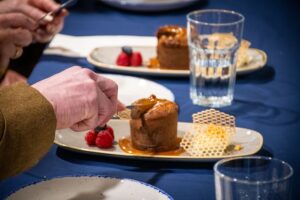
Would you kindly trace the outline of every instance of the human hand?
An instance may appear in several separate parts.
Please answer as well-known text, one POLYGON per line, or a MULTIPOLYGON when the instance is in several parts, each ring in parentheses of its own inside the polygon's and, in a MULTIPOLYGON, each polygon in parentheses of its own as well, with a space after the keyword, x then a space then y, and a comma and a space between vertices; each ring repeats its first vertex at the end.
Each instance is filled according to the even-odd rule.
POLYGON ((36 26, 34 32, 33 31, 34 40, 38 42, 44 43, 50 41, 52 37, 62 29, 65 16, 69 13, 65 9, 57 16, 53 20, 47 21, 46 20, 40 23, 39 20, 47 14, 47 13, 57 9, 60 5, 51 0, 5 0, 0 2, 0 13, 10 13, 14 12, 21 13, 29 17, 34 21, 36 26))
MULTIPOLYGON (((21 56, 23 51, 22 48, 30 44, 32 40, 32 34, 27 29, 17 28, 6 28, 4 29, 0 28, 0 72, 5 71, 9 63, 10 59, 15 59, 21 56)), ((2 25, 4 26, 6 24, 2 24, 1 27, 2 25)), ((0 19, 1 17, 3 15, 0 15, 0 19)), ((1 24, 1 19, 0 22, 1 24)))
POLYGON ((72 67, 47 79, 41 81, 31 86, 40 92, 53 106, 57 120, 57 129, 67 128, 69 127, 77 132, 94 128, 99 125, 102 126, 108 121, 117 110, 118 105, 117 94, 117 84, 111 80, 97 74, 87 69, 79 67, 72 67))

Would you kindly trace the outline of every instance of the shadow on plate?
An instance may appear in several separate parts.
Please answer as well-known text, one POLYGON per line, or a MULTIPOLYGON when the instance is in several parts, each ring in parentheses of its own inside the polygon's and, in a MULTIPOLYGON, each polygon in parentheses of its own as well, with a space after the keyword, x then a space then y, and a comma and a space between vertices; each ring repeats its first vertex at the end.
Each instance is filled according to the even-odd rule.
POLYGON ((258 156, 271 157, 273 157, 273 153, 271 149, 271 148, 268 147, 264 145, 262 149, 254 155, 258 156))
POLYGON ((248 74, 242 75, 237 76, 237 84, 242 84, 246 83, 259 84, 266 83, 272 81, 274 78, 276 73, 274 68, 270 66, 266 66, 259 70, 248 74))
POLYGON ((175 13, 178 14, 184 14, 184 15, 190 12, 195 10, 202 9, 208 4, 208 1, 206 0, 200 0, 193 2, 189 3, 178 8, 174 8, 158 10, 150 9, 152 10, 144 9, 140 10, 139 8, 138 10, 132 9, 124 8, 119 8, 103 3, 98 0, 99 1, 99 5, 98 3, 99 8, 105 9, 109 8, 110 9, 114 9, 127 13, 135 13, 141 15, 148 15, 150 12, 152 16, 153 15, 159 15, 164 14, 167 12, 169 16, 175 13))
POLYGON ((58 157, 69 162, 76 163, 83 163, 87 165, 93 165, 100 162, 106 163, 126 166, 130 167, 134 167, 133 171, 153 171, 167 169, 167 170, 178 169, 212 169, 215 162, 189 162, 183 161, 185 162, 177 161, 154 160, 144 159, 135 159, 125 158, 113 156, 106 156, 94 155, 86 154, 78 152, 74 152, 58 147, 56 153, 58 157))
POLYGON ((200 0, 188 5, 183 7, 165 11, 133 11, 125 10, 113 7, 108 5, 104 3, 99 0, 91 0, 87 1, 77 1, 77 3, 69 9, 72 11, 72 10, 82 12, 87 12, 96 11, 103 12, 112 10, 112 9, 128 13, 134 13, 142 15, 147 15, 150 13, 155 15, 159 15, 163 14, 167 12, 169 16, 170 15, 174 14, 172 13, 181 14, 179 13, 185 14, 191 11, 195 10, 202 9, 208 4, 208 0, 200 0))

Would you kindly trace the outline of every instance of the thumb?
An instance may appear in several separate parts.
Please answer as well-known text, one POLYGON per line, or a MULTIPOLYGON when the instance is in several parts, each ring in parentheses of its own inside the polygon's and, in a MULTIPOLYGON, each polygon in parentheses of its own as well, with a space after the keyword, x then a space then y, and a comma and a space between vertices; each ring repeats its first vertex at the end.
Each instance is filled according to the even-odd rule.
POLYGON ((121 111, 125 110, 126 106, 121 102, 118 100, 117 103, 117 111, 121 111))

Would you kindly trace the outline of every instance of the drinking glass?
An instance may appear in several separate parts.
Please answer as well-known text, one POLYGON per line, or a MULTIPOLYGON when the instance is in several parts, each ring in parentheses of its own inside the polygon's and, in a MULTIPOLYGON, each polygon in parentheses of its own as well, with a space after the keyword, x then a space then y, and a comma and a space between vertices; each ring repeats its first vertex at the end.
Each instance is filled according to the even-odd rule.
POLYGON ((220 160, 214 165, 215 187, 217 200, 287 200, 291 199, 291 178, 293 174, 293 169, 288 163, 274 158, 266 157, 251 156, 249 157, 243 157, 220 160))
POLYGON ((212 107, 221 107, 231 105, 233 99, 236 71, 237 52, 242 38, 244 19, 243 15, 233 11, 213 9, 214 10, 201 10, 192 12, 187 15, 187 27, 190 62, 190 96, 194 104, 212 107))

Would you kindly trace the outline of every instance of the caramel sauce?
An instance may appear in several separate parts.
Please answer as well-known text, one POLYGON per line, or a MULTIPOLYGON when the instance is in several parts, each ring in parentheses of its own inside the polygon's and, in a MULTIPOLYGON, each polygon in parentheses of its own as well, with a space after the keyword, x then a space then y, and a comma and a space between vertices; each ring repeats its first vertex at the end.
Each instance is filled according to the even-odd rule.
POLYGON ((131 141, 130 137, 123 137, 125 138, 121 138, 118 143, 121 149, 125 152, 129 154, 140 155, 155 155, 172 156, 178 156, 184 152, 184 149, 180 147, 179 146, 180 141, 181 143, 181 138, 177 138, 178 147, 180 148, 174 150, 162 152, 155 152, 145 151, 139 150, 133 147, 131 141))

